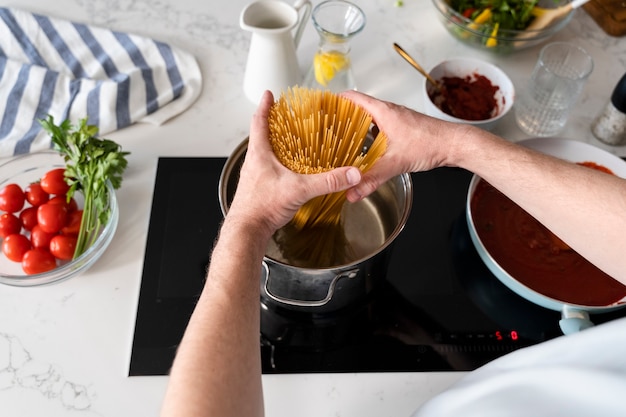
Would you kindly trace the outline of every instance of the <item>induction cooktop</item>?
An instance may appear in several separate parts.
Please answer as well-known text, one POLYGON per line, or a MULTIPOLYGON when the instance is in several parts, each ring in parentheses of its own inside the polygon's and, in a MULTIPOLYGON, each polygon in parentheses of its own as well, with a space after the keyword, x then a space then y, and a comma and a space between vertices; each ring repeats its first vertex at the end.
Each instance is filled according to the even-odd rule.
MULTIPOLYGON (((414 201, 408 223, 393 245, 387 275, 380 278, 383 284, 368 299, 348 309, 330 314, 302 313, 267 305, 260 299, 261 319, 259 342, 264 373, 469 371, 512 351, 560 336, 559 321, 560 313, 533 304, 515 294, 494 277, 480 259, 470 239, 465 218, 466 193, 472 174, 459 168, 439 168, 428 172, 412 174, 414 201)), ((129 376, 164 375, 169 372, 176 350, 203 286, 210 253, 222 219, 218 198, 218 182, 225 158, 197 157, 161 157, 158 164, 131 355, 129 376)), ((626 315, 626 308, 612 312, 592 315, 592 321, 599 323, 626 315)))

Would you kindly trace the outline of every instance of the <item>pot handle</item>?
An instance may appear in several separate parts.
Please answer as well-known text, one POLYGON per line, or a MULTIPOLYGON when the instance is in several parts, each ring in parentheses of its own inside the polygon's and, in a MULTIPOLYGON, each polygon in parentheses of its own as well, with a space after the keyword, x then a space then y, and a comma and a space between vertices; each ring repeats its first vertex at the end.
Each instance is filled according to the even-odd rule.
POLYGON ((264 288, 265 288, 265 293, 273 300, 289 305, 301 307, 317 307, 325 305, 332 299, 336 284, 341 278, 353 278, 357 276, 359 271, 358 268, 346 271, 335 276, 329 284, 328 292, 324 298, 320 300, 295 300, 272 294, 269 288, 268 284, 270 280, 270 269, 264 260, 262 263, 265 271, 266 277, 264 288))
POLYGON ((561 320, 559 321, 559 325, 562 331, 565 335, 573 334, 593 326, 595 325, 591 322, 589 312, 565 305, 562 309, 561 314, 561 320))

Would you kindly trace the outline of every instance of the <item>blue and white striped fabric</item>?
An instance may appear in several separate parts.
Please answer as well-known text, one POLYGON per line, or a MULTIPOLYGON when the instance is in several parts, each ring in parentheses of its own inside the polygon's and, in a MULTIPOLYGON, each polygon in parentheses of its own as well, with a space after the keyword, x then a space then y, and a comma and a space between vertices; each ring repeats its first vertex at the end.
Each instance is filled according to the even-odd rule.
POLYGON ((188 108, 200 94, 202 82, 199 66, 192 55, 175 47, 147 38, 9 8, 0 8, 0 158, 50 148, 51 144, 48 135, 41 128, 39 121, 51 114, 57 123, 67 119, 74 123, 87 116, 89 124, 98 126, 101 136, 139 121, 155 124, 161 124, 188 108))

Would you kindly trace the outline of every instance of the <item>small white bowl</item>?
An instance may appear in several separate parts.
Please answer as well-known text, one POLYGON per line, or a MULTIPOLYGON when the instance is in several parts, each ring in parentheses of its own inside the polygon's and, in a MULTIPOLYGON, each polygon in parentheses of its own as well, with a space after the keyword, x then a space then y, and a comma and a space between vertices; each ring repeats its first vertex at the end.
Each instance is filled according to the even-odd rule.
POLYGON ((474 80, 477 75, 481 75, 488 79, 493 86, 497 86, 498 89, 495 94, 496 106, 492 118, 481 120, 466 120, 455 117, 443 111, 432 101, 431 97, 435 89, 425 78, 423 91, 425 110, 426 114, 443 120, 473 125, 488 130, 492 130, 499 120, 509 112, 513 105, 515 97, 515 93, 514 86, 511 80, 505 72, 495 65, 481 60, 470 58, 452 58, 444 61, 438 64, 430 70, 430 74, 435 80, 440 81, 445 77, 455 77, 464 78, 469 76, 470 80, 474 80))

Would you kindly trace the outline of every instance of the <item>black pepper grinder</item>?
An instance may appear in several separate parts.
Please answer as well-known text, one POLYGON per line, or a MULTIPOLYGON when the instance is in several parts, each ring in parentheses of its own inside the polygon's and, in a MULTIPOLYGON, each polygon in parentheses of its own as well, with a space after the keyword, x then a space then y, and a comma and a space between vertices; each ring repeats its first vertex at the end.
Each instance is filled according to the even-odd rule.
POLYGON ((591 128, 592 132, 597 139, 607 144, 617 146, 626 144, 626 74, 624 74, 616 86, 612 94, 610 102, 606 106, 604 110, 593 122, 591 128))

